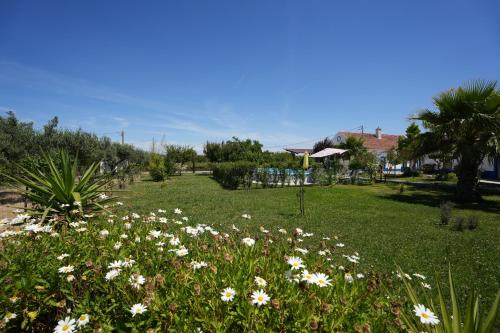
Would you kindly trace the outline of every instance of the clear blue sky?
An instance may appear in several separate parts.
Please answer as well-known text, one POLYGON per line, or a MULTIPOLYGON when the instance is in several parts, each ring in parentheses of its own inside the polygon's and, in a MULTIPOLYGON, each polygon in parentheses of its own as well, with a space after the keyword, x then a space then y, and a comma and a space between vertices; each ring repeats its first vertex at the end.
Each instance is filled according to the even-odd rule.
POLYGON ((432 105, 432 95, 475 78, 500 79, 500 1, 403 1, 157 1, 34 1, 2 0, 0 6, 0 113, 12 108, 22 120, 32 120, 38 127, 57 114, 63 127, 84 129, 100 135, 107 133, 115 140, 119 139, 118 131, 125 129, 127 142, 146 148, 153 137, 170 143, 189 144, 199 149, 206 140, 222 140, 235 136, 258 139, 274 151, 285 145, 311 146, 315 139, 363 125, 370 131, 379 126, 387 133, 402 133, 408 124, 407 117, 418 110, 432 105))

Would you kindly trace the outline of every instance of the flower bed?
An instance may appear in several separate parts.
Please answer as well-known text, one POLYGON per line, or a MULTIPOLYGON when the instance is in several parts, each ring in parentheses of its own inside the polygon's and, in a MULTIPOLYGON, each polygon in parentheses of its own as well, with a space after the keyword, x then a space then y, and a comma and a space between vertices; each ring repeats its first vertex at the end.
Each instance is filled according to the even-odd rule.
MULTIPOLYGON (((8 231, 1 234, 2 255, 0 277, 2 288, 0 295, 0 313, 3 319, 2 326, 14 331, 21 329, 39 332, 89 332, 100 328, 102 332, 117 331, 153 331, 200 332, 299 331, 316 330, 332 332, 383 332, 401 329, 400 312, 409 309, 396 295, 391 276, 359 271, 355 266, 361 259, 359 254, 335 239, 317 235, 320 242, 306 249, 301 242, 312 235, 301 230, 261 229, 259 234, 248 234, 241 225, 225 231, 212 226, 197 223, 196 218, 185 216, 179 208, 171 214, 159 209, 143 217, 120 208, 116 214, 89 218, 85 221, 73 222, 67 230, 55 231, 49 227, 32 224, 19 231, 8 231)), ((416 274, 413 280, 420 281, 416 274)))

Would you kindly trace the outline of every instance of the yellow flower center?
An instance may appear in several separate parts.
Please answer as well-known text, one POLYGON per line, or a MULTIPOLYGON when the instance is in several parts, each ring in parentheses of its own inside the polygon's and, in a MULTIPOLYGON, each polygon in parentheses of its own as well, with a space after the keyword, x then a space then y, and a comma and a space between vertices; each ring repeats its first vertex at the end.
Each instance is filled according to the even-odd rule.
POLYGON ((226 292, 226 297, 230 297, 231 295, 231 293, 230 292, 226 292))
POLYGON ((321 279, 318 281, 320 284, 324 284, 325 282, 326 281, 321 279))
POLYGON ((9 319, 12 317, 12 313, 8 312, 7 311, 6 318, 9 319))
POLYGON ((259 296, 258 299, 259 302, 261 302, 265 299, 264 298, 263 296, 259 296))
POLYGON ((428 314, 425 312, 424 311, 421 315, 421 317, 422 317, 426 319, 430 317, 429 314, 428 314))
POLYGON ((87 316, 83 315, 81 316, 80 316, 79 320, 82 321, 86 319, 86 317, 87 316))
POLYGON ((62 331, 65 331, 69 330, 69 326, 68 325, 64 325, 62 329, 64 330, 62 331))

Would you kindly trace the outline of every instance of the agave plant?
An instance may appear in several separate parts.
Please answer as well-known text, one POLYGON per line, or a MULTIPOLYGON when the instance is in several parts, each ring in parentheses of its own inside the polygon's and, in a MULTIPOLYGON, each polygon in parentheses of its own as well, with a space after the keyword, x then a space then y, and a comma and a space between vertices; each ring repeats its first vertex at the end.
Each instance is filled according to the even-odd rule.
POLYGON ((50 156, 44 154, 44 161, 47 166, 47 170, 36 166, 25 167, 18 165, 20 175, 6 175, 27 199, 32 203, 32 207, 26 209, 32 216, 40 218, 43 223, 48 216, 57 216, 64 217, 64 220, 69 221, 80 218, 85 214, 91 214, 105 209, 105 205, 115 198, 106 195, 105 191, 112 179, 105 175, 97 175, 98 161, 88 167, 81 177, 78 176, 78 166, 77 159, 72 161, 67 153, 61 151, 59 168, 50 156))
MULTIPOLYGON (((467 299, 464 314, 461 310, 450 269, 449 270, 448 277, 451 301, 449 303, 451 306, 451 314, 448 310, 447 303, 445 299, 440 285, 440 281, 437 275, 435 280, 438 297, 438 304, 434 304, 433 299, 426 292, 420 300, 419 295, 407 279, 403 278, 404 283, 407 295, 410 299, 414 306, 415 317, 402 313, 402 318, 408 329, 414 332, 457 333, 490 333, 495 331, 495 322, 498 316, 499 311, 500 291, 498 292, 494 301, 487 315, 484 317, 480 311, 479 302, 479 298, 473 290, 469 295, 467 299)), ((404 276, 403 272, 399 270, 400 275, 404 276)))

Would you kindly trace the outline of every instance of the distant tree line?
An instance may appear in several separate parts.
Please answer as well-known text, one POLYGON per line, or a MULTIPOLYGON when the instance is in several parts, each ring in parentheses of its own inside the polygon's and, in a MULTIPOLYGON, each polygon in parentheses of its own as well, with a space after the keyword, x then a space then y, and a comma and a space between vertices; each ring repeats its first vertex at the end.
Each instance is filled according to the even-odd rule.
POLYGON ((99 137, 92 133, 86 132, 80 129, 76 130, 62 129, 58 127, 59 121, 56 116, 45 124, 41 130, 35 128, 33 122, 24 122, 18 119, 13 111, 8 111, 5 116, 0 116, 0 173, 15 173, 17 169, 16 164, 25 165, 39 164, 43 168, 43 154, 54 156, 61 151, 67 152, 71 158, 78 158, 80 168, 85 168, 97 161, 104 161, 108 171, 115 171, 117 166, 126 162, 127 165, 145 166, 148 160, 148 153, 131 145, 112 142, 109 137, 99 137))

